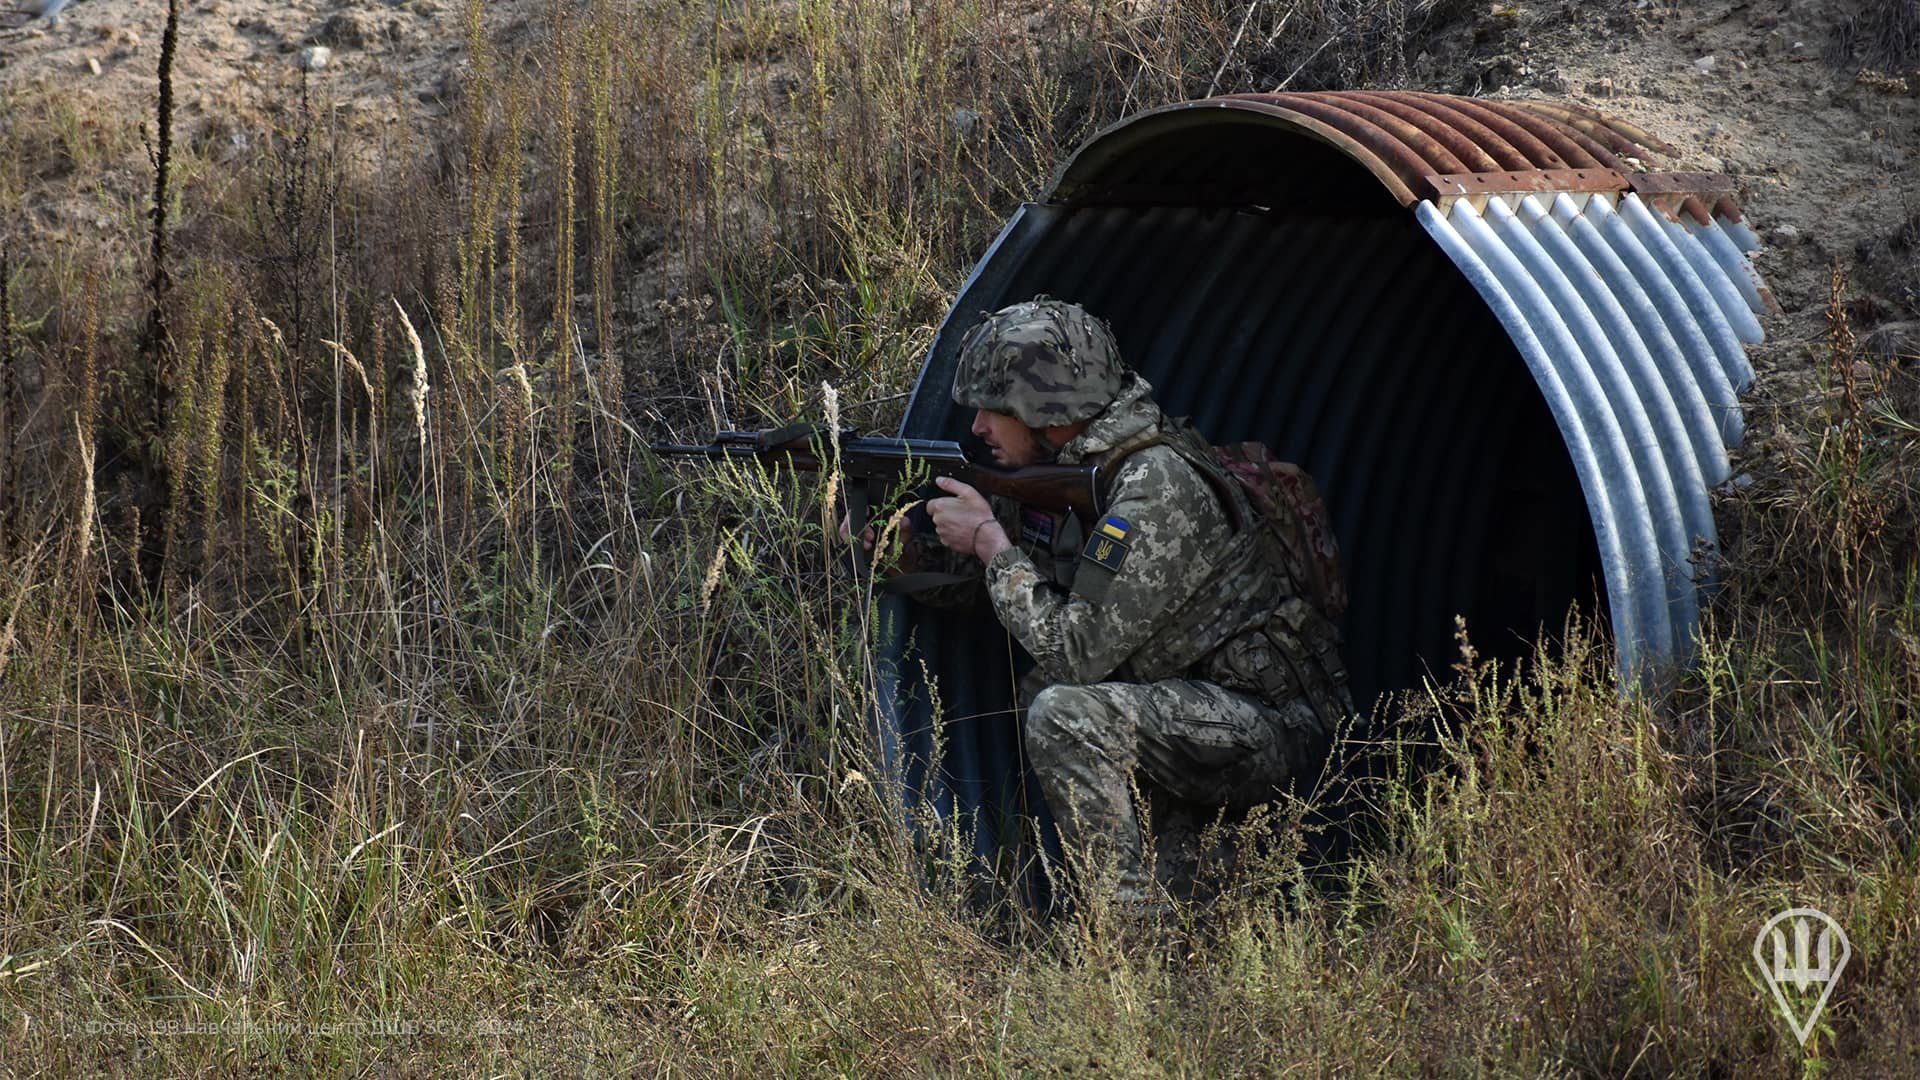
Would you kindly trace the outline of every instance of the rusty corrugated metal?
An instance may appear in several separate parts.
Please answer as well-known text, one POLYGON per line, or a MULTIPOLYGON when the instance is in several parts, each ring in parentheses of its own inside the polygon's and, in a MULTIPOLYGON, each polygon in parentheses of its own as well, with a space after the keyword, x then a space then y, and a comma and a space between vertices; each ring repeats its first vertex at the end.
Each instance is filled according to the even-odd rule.
MULTIPOLYGON (((1348 563, 1352 604, 1342 623, 1360 705, 1452 663, 1454 616, 1464 616, 1483 655, 1519 656, 1577 605, 1611 619, 1628 683, 1648 666, 1689 656, 1716 537, 1707 491, 1725 480, 1744 426, 1737 396, 1754 377, 1742 344, 1758 340, 1771 297, 1746 256, 1758 246, 1728 177, 1668 169, 1674 150, 1641 129, 1578 105, 1395 92, 1235 95, 1148 111, 1095 136, 1065 163, 1044 198, 1018 212, 963 288, 924 365, 902 435, 953 439, 970 419, 947 396, 959 338, 981 313, 1041 293, 1076 301, 1109 319, 1129 360, 1157 387, 1156 398, 1219 442, 1261 439, 1317 476, 1348 563)), ((1019 652, 986 610, 961 618, 888 601, 896 776, 981 829, 980 854, 1006 857, 1036 800, 1023 772, 1012 707, 1019 652)))
MULTIPOLYGON (((1170 117, 1179 126, 1206 125, 1206 112, 1249 112, 1332 145, 1366 168, 1405 207, 1429 197, 1431 178, 1460 174, 1571 173, 1590 169, 1619 176, 1612 190, 1721 199, 1734 191, 1731 179, 1717 174, 1663 172, 1664 161, 1675 149, 1637 127, 1580 105, 1539 101, 1499 101, 1402 90, 1232 95, 1182 103, 1140 114, 1096 136, 1067 162, 1046 201, 1103 201, 1094 176, 1106 171, 1110 140, 1122 142, 1170 117)), ((1535 181, 1531 191, 1599 190, 1556 183, 1551 178, 1535 181)), ((1729 219, 1737 221, 1737 210, 1727 207, 1729 219)))

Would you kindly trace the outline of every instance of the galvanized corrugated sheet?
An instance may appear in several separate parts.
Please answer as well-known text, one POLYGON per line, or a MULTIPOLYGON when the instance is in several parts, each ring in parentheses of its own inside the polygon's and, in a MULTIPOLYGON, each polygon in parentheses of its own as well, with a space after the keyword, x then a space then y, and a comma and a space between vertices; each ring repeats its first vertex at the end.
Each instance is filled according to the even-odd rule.
MULTIPOLYGON (((1076 301, 1109 319, 1128 358, 1157 388, 1156 398, 1219 442, 1261 439, 1317 477, 1348 560, 1352 606, 1344 620, 1349 665, 1361 703, 1452 662, 1454 616, 1464 616, 1483 654, 1518 655, 1577 604, 1609 612, 1629 680, 1646 664, 1688 655, 1715 531, 1706 492, 1729 476, 1727 452, 1743 434, 1738 395, 1754 377, 1742 344, 1757 341, 1771 299, 1746 258, 1756 245, 1724 176, 1659 171, 1670 148, 1632 126, 1576 106, 1379 92, 1213 98, 1149 112, 1098 134, 1063 166, 1050 193, 1015 215, 961 292, 924 365, 902 435, 958 438, 970 419, 948 396, 958 338, 983 312, 1042 293, 1076 301)), ((1011 712, 1018 651, 984 609, 962 619, 896 602, 890 610, 898 680, 893 728, 907 779, 983 825, 982 854, 1006 850, 1019 815, 1033 810, 1011 712), (948 715, 945 767, 929 774, 936 696, 948 715), (920 658, 938 685, 920 686, 920 658)))

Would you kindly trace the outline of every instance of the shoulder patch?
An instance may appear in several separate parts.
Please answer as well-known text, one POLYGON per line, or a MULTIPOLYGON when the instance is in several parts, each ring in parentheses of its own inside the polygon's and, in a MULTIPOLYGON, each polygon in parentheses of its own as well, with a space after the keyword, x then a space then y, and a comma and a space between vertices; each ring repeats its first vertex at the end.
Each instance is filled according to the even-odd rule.
POLYGON ((1131 530, 1129 523, 1122 517, 1109 515, 1100 524, 1097 533, 1114 540, 1123 541, 1127 538, 1131 530))
MULTIPOLYGON (((1130 549, 1127 545, 1107 531, 1107 525, 1103 522, 1102 526, 1094 531, 1082 553, 1084 559, 1111 572, 1117 572, 1121 567, 1130 549)), ((1120 532, 1123 537, 1126 531, 1120 532)))
POLYGON ((1051 514, 1041 511, 1023 507, 1021 513, 1021 541, 1043 548, 1050 548, 1054 540, 1056 532, 1055 520, 1051 514))

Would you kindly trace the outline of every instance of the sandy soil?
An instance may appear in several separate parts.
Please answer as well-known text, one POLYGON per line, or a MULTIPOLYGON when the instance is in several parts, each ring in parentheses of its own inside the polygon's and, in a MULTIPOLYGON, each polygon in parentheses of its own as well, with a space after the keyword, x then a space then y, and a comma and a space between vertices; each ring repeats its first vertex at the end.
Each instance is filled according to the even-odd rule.
MULTIPOLYGON (((192 199, 206 204, 211 194, 195 186, 224 184, 219 167, 258 154, 268 133, 293 130, 304 79, 317 115, 357 153, 379 154, 402 142, 415 154, 457 99, 468 34, 462 0, 182 0, 175 68, 174 144, 195 150, 193 175, 175 174, 192 199)), ((0 113, 0 152, 57 158, 42 141, 48 131, 66 132, 68 142, 90 148, 83 161, 46 160, 29 163, 21 215, 0 231, 25 233, 21 248, 42 258, 70 242, 132 252, 145 249, 153 176, 146 149, 155 125, 158 65, 167 13, 166 0, 77 0, 53 24, 43 19, 0 32, 0 98, 11 113, 0 113)), ((488 4, 485 22, 491 34, 505 31, 532 3, 488 4)))
POLYGON ((1795 2, 1791 0, 1718 0, 1660 10, 1660 6, 1544 4, 1517 17, 1503 69, 1518 68, 1512 93, 1569 97, 1630 120, 1679 148, 1678 168, 1730 173, 1742 186, 1741 205, 1768 245, 1756 262, 1785 311, 1768 325, 1769 343, 1755 352, 1763 374, 1798 367, 1804 344, 1824 336, 1830 265, 1835 258, 1851 261, 1866 323, 1920 318, 1914 222, 1920 222, 1920 71, 1883 73, 1836 54, 1836 38, 1866 4, 1795 2))
MULTIPOLYGON (((1742 184, 1742 204, 1768 245, 1758 264, 1784 308, 1755 357, 1762 373, 1788 379, 1813 367, 1808 346, 1822 337, 1830 263, 1837 258, 1852 262, 1864 331, 1881 322, 1920 319, 1920 168, 1920 72, 1864 70, 1837 45, 1848 22, 1870 6, 1866 0, 1713 0, 1685 4, 1647 0, 1517 0, 1489 5, 1437 37, 1412 67, 1416 82, 1436 90, 1576 99, 1631 120, 1680 149, 1676 167, 1728 172, 1742 184)), ((190 0, 184 3, 179 71, 180 127, 186 138, 228 142, 236 153, 295 98, 303 73, 356 129, 432 125, 457 91, 467 35, 461 0, 190 0), (324 66, 315 66, 314 46, 329 49, 324 66)), ((36 25, 0 36, 0 93, 38 85, 68 97, 81 115, 128 116, 151 108, 165 3, 160 0, 80 0, 54 25, 36 25)), ((56 177, 30 199, 36 227, 56 230, 90 218, 93 208, 75 202, 74 177, 56 177)), ((114 176, 87 178, 93 200, 138 200, 151 178, 136 144, 114 176)), ((489 32, 510 36, 538 16, 547 0, 510 0, 485 5, 489 32)))
MULTIPOLYGON (((432 115, 466 47, 464 4, 457 0, 183 0, 176 88, 186 123, 227 110, 247 111, 286 97, 306 67, 342 102, 382 122, 432 115), (315 45, 327 50, 323 62, 313 51, 315 45)), ((74 95, 114 110, 151 109, 167 5, 163 0, 81 0, 66 9, 56 23, 34 22, 0 37, 0 89, 24 83, 56 83, 74 95)), ((517 10, 538 10, 534 3, 487 4, 487 21, 494 29, 517 17, 517 10)))

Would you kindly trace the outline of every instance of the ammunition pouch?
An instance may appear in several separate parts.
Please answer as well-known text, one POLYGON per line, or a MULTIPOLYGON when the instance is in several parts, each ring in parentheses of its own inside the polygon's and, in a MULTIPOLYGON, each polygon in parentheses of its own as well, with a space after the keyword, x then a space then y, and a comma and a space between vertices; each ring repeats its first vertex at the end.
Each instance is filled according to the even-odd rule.
POLYGON ((1305 699, 1325 730, 1330 731, 1353 713, 1347 673, 1339 654, 1339 635, 1336 627, 1301 597, 1289 597, 1275 609, 1265 624, 1226 641, 1198 666, 1197 678, 1277 704, 1296 699, 1305 699))

